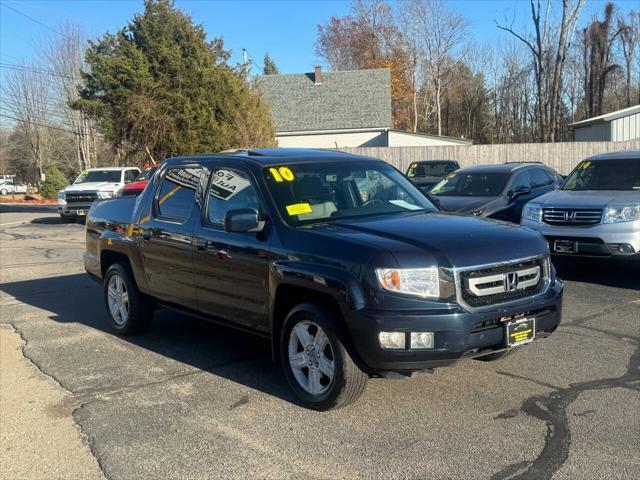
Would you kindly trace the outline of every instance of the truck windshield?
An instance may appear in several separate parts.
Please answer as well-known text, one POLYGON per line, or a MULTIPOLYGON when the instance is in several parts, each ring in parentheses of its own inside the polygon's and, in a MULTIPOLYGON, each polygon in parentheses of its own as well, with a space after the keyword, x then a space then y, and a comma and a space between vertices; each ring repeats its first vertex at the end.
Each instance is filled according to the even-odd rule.
POLYGON ((640 190, 640 158, 629 158, 625 159, 617 159, 593 161, 586 160, 580 163, 569 176, 563 185, 562 190, 579 191, 625 191, 640 190))
POLYGON ((449 175, 446 179, 441 181, 431 189, 430 193, 439 196, 498 196, 503 190, 509 177, 508 173, 495 172, 479 173, 470 173, 460 172, 449 175))
POLYGON ((436 177, 444 177, 460 168, 451 162, 444 162, 430 161, 428 162, 418 162, 411 164, 407 172, 407 176, 411 178, 436 177))
POLYGON ((285 166, 273 166, 264 169, 265 177, 276 206, 288 223, 294 226, 365 216, 425 210, 432 211, 437 210, 419 190, 399 172, 392 167, 379 162, 338 162, 307 164, 289 164, 285 166))
POLYGON ((120 182, 121 178, 121 171, 117 170, 89 170, 91 171, 86 171, 79 175, 73 184, 87 183, 92 182, 99 182, 116 183, 120 182))

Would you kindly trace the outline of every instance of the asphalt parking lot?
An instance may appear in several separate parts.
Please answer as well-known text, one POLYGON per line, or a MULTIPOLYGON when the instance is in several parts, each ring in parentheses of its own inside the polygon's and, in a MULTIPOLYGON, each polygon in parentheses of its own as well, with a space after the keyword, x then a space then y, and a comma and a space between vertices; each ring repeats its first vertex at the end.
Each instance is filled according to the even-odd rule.
POLYGON ((553 336, 529 345, 499 362, 470 361, 409 380, 372 380, 360 401, 343 410, 321 413, 303 409, 296 402, 278 368, 271 361, 267 342, 167 311, 157 311, 150 333, 122 339, 109 333, 100 287, 85 275, 81 260, 85 232, 82 224, 62 224, 50 207, 19 207, 0 205, 0 293, 1 323, 13 325, 25 341, 24 353, 38 368, 68 390, 67 404, 55 410, 72 416, 107 479, 174 478, 490 478, 497 479, 640 478, 640 274, 629 269, 582 262, 561 266, 559 275, 566 280, 563 323, 553 336))

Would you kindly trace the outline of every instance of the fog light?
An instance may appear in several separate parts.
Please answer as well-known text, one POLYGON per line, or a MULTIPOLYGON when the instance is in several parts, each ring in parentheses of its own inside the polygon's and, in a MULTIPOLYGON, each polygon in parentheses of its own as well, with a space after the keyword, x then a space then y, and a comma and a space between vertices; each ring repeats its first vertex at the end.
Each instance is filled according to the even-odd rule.
POLYGON ((635 252, 635 250, 632 245, 625 243, 621 243, 619 244, 608 244, 608 245, 614 253, 631 254, 635 252))
POLYGON ((406 343, 405 336, 405 332, 379 332, 379 342, 383 348, 392 349, 404 349, 406 343))
POLYGON ((419 349, 434 348, 434 336, 433 332, 411 332, 410 345, 412 349, 419 349))

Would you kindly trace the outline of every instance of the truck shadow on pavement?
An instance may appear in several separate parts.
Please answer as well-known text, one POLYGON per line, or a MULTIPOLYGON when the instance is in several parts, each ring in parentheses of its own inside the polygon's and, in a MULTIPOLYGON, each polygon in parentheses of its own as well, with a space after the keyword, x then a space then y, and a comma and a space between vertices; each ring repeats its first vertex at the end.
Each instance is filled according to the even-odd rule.
POLYGON ((556 268, 558 277, 565 280, 588 283, 617 288, 621 288, 635 290, 640 290, 640 262, 633 263, 613 262, 604 260, 582 259, 563 259, 552 259, 553 263, 556 268))
MULTIPOLYGON (((74 323, 84 325, 175 361, 252 388, 295 404, 299 404, 288 388, 278 366, 271 361, 270 345, 268 340, 219 325, 201 320, 166 309, 157 309, 150 329, 144 333, 132 336, 116 336, 110 329, 100 286, 83 274, 70 275, 2 284, 0 290, 27 305, 50 312, 39 315, 42 320, 51 320, 70 327, 74 323)), ((108 368, 118 369, 120 363, 131 357, 122 356, 118 349, 113 349, 113 354, 101 359, 101 368, 105 368, 105 362, 112 363, 108 368)), ((67 329, 52 327, 51 335, 65 335, 67 329)), ((133 354, 139 362, 145 362, 145 355, 133 354)), ((68 335, 72 337, 78 334, 77 330, 70 328, 68 335)), ((104 337, 93 341, 102 343, 99 347, 104 349, 104 337)), ((154 367, 150 365, 139 364, 142 369, 154 367)), ((153 362, 154 356, 149 354, 149 361, 153 362)), ((20 320, 5 319, 10 323, 20 320)), ((176 369, 184 368, 180 365, 175 365, 176 369)), ((57 379, 64 384, 64 378, 57 379)))

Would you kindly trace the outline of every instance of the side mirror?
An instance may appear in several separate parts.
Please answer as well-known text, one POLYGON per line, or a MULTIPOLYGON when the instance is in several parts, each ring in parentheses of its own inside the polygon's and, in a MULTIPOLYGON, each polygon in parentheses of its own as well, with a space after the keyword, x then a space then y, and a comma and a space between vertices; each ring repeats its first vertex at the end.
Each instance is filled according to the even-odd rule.
POLYGON ((517 188, 514 192, 511 192, 511 199, 513 200, 521 196, 530 194, 531 192, 531 188, 523 186, 517 188))
POLYGON ((427 198, 438 210, 442 210, 442 208, 440 200, 434 195, 430 194, 425 191, 423 191, 424 194, 427 198))
POLYGON ((258 214, 255 210, 246 208, 248 209, 236 209, 228 211, 225 215, 224 224, 224 230, 227 232, 260 232, 264 229, 265 221, 260 219, 258 214))

